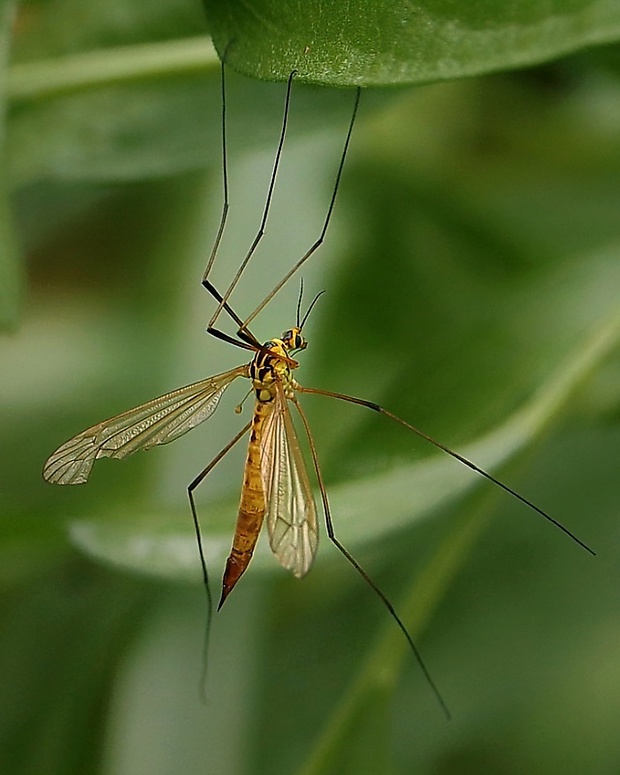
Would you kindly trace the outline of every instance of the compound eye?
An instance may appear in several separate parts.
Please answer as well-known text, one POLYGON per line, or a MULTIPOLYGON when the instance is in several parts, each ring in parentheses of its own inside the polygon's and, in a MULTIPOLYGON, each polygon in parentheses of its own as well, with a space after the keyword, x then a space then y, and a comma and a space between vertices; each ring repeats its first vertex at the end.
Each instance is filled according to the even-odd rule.
POLYGON ((288 344, 290 344, 294 338, 293 330, 288 330, 282 333, 281 339, 288 344))

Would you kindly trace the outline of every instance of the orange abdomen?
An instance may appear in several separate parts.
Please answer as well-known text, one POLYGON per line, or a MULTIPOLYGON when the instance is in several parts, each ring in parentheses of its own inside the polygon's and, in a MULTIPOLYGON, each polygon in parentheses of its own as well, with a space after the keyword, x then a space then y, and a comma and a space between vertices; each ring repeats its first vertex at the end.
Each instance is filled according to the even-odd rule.
POLYGON ((273 408, 273 403, 257 401, 251 430, 238 515, 232 547, 223 576, 221 599, 218 606, 219 610, 250 562, 262 525, 266 510, 265 496, 261 474, 261 458, 260 445, 265 420, 273 408))

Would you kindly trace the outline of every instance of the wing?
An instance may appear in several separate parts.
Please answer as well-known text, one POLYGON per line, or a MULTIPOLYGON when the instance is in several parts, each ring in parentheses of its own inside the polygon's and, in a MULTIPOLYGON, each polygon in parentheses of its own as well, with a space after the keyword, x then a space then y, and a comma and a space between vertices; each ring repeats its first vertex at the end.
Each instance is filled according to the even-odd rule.
POLYGON ((274 399, 274 408, 266 421, 261 444, 261 471, 267 508, 266 517, 271 549, 284 567, 300 579, 309 571, 316 553, 318 544, 318 529, 316 509, 307 471, 286 398, 280 385, 274 399))
POLYGON ((49 457, 44 466, 43 477, 49 482, 59 484, 77 484, 86 482, 95 460, 102 457, 123 458, 138 450, 145 450, 157 445, 171 442, 211 416, 217 407, 221 396, 232 381, 239 376, 248 376, 248 367, 245 365, 178 389, 89 428, 63 444, 49 457))

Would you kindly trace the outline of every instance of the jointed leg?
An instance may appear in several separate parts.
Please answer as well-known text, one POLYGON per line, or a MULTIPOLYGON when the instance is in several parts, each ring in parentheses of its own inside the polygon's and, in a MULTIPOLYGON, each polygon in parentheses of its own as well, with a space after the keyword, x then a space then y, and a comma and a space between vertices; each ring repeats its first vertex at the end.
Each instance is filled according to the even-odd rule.
POLYGON ((380 599, 404 635, 429 685, 447 718, 451 719, 451 714, 428 669, 413 639, 404 623, 397 613, 392 603, 357 561, 336 537, 333 524, 326 488, 322 478, 316 449, 307 419, 297 400, 293 399, 302 420, 308 439, 313 463, 319 486, 325 518, 328 537, 341 553, 356 570, 380 599))

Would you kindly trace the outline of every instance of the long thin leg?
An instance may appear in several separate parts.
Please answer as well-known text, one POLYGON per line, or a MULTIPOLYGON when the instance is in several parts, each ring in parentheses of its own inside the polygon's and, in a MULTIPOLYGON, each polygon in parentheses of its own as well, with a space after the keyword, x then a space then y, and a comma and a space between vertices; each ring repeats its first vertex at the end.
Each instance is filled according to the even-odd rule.
MULTIPOLYGON (((202 279, 202 284, 218 303, 218 314, 223 308, 238 326, 242 325, 242 321, 222 297, 215 287, 208 279, 218 253, 228 217, 229 207, 228 164, 227 139, 227 117, 225 62, 223 57, 221 64, 221 143, 223 201, 220 222, 207 264, 202 279)), ((219 338, 223 338, 213 329, 211 333, 219 338)))
POLYGON ((323 243, 332 215, 342 175, 360 100, 361 89, 357 87, 354 106, 343 149, 330 202, 321 232, 318 238, 304 254, 284 276, 248 317, 244 320, 241 330, 247 330, 249 325, 254 319, 288 281, 317 250, 323 243))
MULTIPOLYGON (((288 123, 292 84, 296 71, 292 71, 288 79, 281 131, 273 166, 260 225, 253 241, 231 282, 219 303, 208 325, 208 331, 213 329, 222 309, 226 309, 230 314, 230 308, 227 308, 227 302, 239 281, 244 271, 256 250, 265 233, 265 229, 270 210, 285 139, 288 123)), ((209 263, 203 279, 203 286, 211 293, 214 286, 206 280, 213 262, 213 257, 209 263)), ((235 316, 236 321, 242 331, 247 332, 247 327, 235 316)), ((224 216, 221 225, 223 231, 224 216)), ((221 239, 220 231, 217 237, 221 239)), ((228 205, 226 201, 226 214, 228 205)), ((223 134, 225 132, 223 123, 223 134)))
POLYGON ((537 513, 563 532, 576 543, 592 555, 597 555, 591 548, 561 523, 519 493, 466 458, 402 419, 375 403, 367 400, 335 392, 298 386, 296 389, 301 392, 327 396, 351 403, 366 407, 387 417, 409 430, 457 460, 475 472, 499 487, 537 513))
MULTIPOLYGON (((236 339, 232 336, 220 330, 213 328, 207 328, 207 332, 213 336, 221 340, 241 348, 252 351, 259 351, 269 356, 271 351, 260 343, 249 330, 245 330, 239 329, 237 334, 241 339, 236 339)), ((295 368, 299 365, 294 359, 286 357, 282 355, 278 359, 286 362, 291 368, 295 368)), ((223 299, 217 290, 212 286, 212 294, 217 299, 223 299)), ((304 317, 304 322, 315 303, 321 294, 318 294, 304 317)), ((228 304, 224 303, 225 308, 229 309, 228 304)), ((231 313, 236 316, 234 312, 230 310, 231 313)))
POLYGON ((226 223, 229 209, 228 166, 227 141, 226 98, 225 65, 222 59, 221 64, 221 137, 222 173, 223 203, 220 221, 215 240, 203 275, 202 282, 205 287, 219 249, 226 223))
MULTIPOLYGON (((221 135, 222 175, 223 201, 220 221, 216 235, 202 280, 202 285, 218 303, 216 317, 223 308, 240 329, 244 322, 234 311, 213 284, 208 279, 217 256, 223 236, 229 211, 228 159, 227 142, 227 117, 225 62, 225 56, 221 62, 221 135)), ((238 340, 223 332, 213 327, 214 319, 212 319, 207 329, 208 333, 229 343, 249 349, 255 349, 241 344, 238 340)), ((251 345, 258 344, 250 332, 245 329, 242 339, 245 343, 251 345)))
POLYGON ((200 559, 204 586, 206 591, 208 610, 208 621, 211 622, 212 612, 212 598, 205 555, 203 546, 200 526, 193 494, 196 489, 215 466, 250 429, 252 421, 249 421, 234 437, 193 480, 189 485, 187 489, 200 559))
POLYGON ((189 485, 187 489, 201 565, 204 587, 206 592, 207 606, 207 614, 204 633, 202 667, 199 685, 201 700, 206 703, 206 683, 208 664, 208 649, 213 610, 213 603, 199 521, 193 494, 194 490, 198 487, 208 474, 215 466, 247 432, 252 424, 250 420, 235 436, 195 478, 189 485))
MULTIPOLYGON (((254 351, 263 347, 260 344, 249 330, 245 330, 241 336, 241 328, 238 334, 242 339, 236 339, 227 333, 208 325, 207 333, 221 340, 242 348, 254 351)), ((219 292, 213 285, 209 283, 209 293, 218 301, 223 301, 223 298, 219 292)), ((224 301, 223 306, 235 321, 240 320, 236 314, 228 304, 224 301)))
POLYGON ((451 718, 450 712, 424 661, 418 648, 404 623, 397 613, 392 603, 385 594, 372 579, 359 563, 336 537, 335 533, 326 489, 319 466, 317 452, 307 419, 298 401, 293 397, 294 403, 301 417, 308 439, 314 467, 321 495, 328 537, 336 547, 378 596, 404 635, 416 660, 420 667, 428 684, 433 692, 447 719, 451 718))

